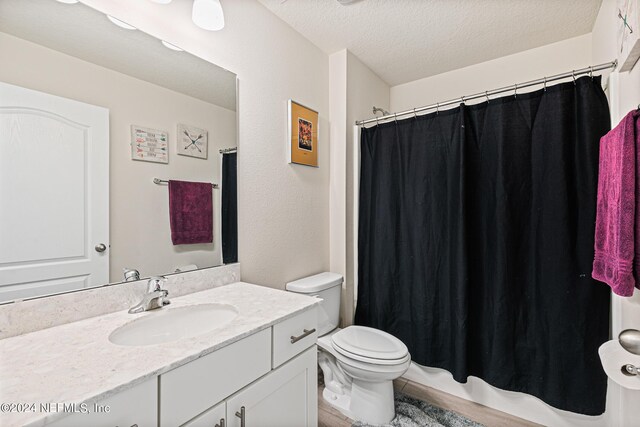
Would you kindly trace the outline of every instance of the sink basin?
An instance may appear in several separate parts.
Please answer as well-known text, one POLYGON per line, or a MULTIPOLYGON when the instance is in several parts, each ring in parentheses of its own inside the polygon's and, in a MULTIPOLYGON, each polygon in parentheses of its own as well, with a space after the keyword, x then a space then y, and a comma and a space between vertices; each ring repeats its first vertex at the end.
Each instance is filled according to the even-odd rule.
POLYGON ((164 343, 197 336, 221 327, 231 322, 238 314, 237 309, 231 305, 219 304, 201 304, 176 308, 162 308, 148 312, 145 316, 121 326, 110 334, 109 339, 112 343, 127 346, 143 346, 164 343))

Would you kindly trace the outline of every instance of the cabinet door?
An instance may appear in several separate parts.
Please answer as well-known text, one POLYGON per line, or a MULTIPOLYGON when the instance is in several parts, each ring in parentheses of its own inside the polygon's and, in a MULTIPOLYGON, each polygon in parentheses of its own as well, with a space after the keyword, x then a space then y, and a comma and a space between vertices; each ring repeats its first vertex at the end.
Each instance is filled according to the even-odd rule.
POLYGON ((153 378, 141 384, 96 403, 90 402, 86 405, 89 413, 77 413, 73 414, 47 425, 49 427, 112 427, 116 426, 121 427, 135 426, 140 427, 157 427, 158 422, 157 414, 158 410, 157 387, 157 378, 153 378))
POLYGON ((201 414, 193 419, 182 425, 182 427, 226 427, 226 422, 225 418, 226 416, 226 406, 225 401, 219 404, 201 414))
POLYGON ((227 400, 227 414, 228 426, 233 427, 313 427, 317 426, 317 350, 315 345, 256 382, 248 386, 227 400), (244 412, 244 424, 239 416, 244 412))

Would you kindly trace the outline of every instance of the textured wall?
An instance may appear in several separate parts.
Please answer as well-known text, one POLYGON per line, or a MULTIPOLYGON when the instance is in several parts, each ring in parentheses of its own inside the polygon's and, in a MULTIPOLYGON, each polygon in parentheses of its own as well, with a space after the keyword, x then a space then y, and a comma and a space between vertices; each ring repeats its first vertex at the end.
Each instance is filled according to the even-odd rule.
POLYGON ((358 185, 359 165, 359 146, 354 140, 354 122, 359 119, 371 117, 373 105, 389 109, 389 86, 367 67, 354 55, 346 50, 342 50, 330 55, 330 87, 331 133, 334 148, 331 152, 331 254, 330 267, 332 271, 343 275, 345 279, 343 285, 341 300, 341 326, 347 326, 352 324, 354 312, 356 275, 355 264, 357 237, 355 233, 357 206, 354 189, 358 185))
POLYGON ((589 34, 537 48, 430 77, 391 87, 391 111, 399 111, 430 104, 519 83, 591 65, 591 35, 589 34))
MULTIPOLYGON (((631 110, 638 107, 640 103, 640 63, 636 63, 635 67, 629 72, 613 74, 609 87, 609 94, 613 127, 631 110)), ((599 14, 593 29, 593 59, 597 62, 603 62, 615 59, 617 52, 617 31, 620 21, 617 17, 616 0, 603 0, 599 14)), ((640 408, 637 404, 640 400, 640 391, 625 390, 610 381, 609 393, 610 413, 612 417, 610 425, 629 426, 637 424, 640 417, 640 408)), ((617 336, 620 331, 629 328, 640 329, 640 291, 636 291, 632 298, 624 298, 613 295, 612 300, 612 337, 617 336)))
POLYGON ((89 5, 123 20, 157 37, 164 39, 237 74, 239 81, 239 259, 243 266, 242 279, 249 282, 282 288, 287 281, 329 269, 329 225, 328 56, 255 1, 221 0, 227 25, 221 32, 208 32, 198 28, 191 22, 191 2, 175 1, 165 7, 148 1, 112 0, 83 0, 89 5), (287 164, 285 152, 287 98, 291 98, 320 112, 320 144, 319 169, 287 164))
POLYGON ((346 279, 345 283, 347 303, 344 313, 344 320, 348 325, 352 322, 354 311, 354 305, 357 278, 356 264, 357 250, 357 210, 358 202, 355 198, 359 181, 359 132, 354 131, 354 121, 372 117, 372 106, 390 110, 390 87, 354 55, 348 51, 347 60, 347 137, 346 141, 347 151, 347 166, 346 183, 348 203, 346 209, 347 218, 346 237, 346 279))

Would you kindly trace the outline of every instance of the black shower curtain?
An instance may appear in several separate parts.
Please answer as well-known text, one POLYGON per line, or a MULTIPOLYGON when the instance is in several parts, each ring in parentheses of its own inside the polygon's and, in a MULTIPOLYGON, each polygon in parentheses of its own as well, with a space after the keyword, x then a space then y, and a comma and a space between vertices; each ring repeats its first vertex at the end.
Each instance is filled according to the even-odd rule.
POLYGON ((222 157, 222 193, 221 198, 222 224, 222 245, 223 263, 226 264, 237 262, 238 256, 238 230, 237 207, 237 153, 225 153, 222 157))
POLYGON ((513 95, 483 103, 362 129, 359 223, 359 277, 356 323, 383 329, 405 342, 417 364, 447 369, 459 383, 474 375, 501 389, 529 393, 557 408, 594 416, 605 411, 606 378, 598 359, 597 347, 609 338, 609 289, 591 278, 597 185, 599 139, 610 129, 608 104, 598 78, 587 77, 528 94, 513 95))

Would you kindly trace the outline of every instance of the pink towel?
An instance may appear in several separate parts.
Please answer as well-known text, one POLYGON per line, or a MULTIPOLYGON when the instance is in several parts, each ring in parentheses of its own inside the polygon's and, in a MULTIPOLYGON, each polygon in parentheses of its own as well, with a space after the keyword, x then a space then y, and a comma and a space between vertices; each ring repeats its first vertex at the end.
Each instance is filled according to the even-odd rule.
POLYGON ((169 207, 171 234, 172 241, 174 245, 186 244, 209 243, 213 242, 213 217, 212 194, 212 185, 208 183, 177 181, 170 180, 169 185, 169 207))
POLYGON ((620 124, 601 139, 600 147, 596 226, 595 231, 595 254, 592 274, 593 278, 607 283, 615 293, 621 296, 632 296, 635 286, 640 288, 640 213, 640 174, 637 168, 640 163, 640 112, 633 110, 623 119, 620 124))

